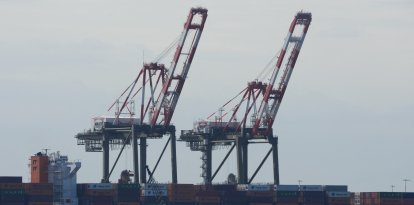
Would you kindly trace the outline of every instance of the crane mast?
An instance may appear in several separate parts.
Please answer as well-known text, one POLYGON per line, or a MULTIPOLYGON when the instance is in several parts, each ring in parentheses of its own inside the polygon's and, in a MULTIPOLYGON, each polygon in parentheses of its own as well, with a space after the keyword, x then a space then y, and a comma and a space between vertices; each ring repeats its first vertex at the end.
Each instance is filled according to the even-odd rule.
MULTIPOLYGON (((135 115, 132 108, 128 106, 134 97, 140 94, 141 96, 140 114, 138 115, 142 124, 147 124, 153 127, 158 125, 169 126, 177 103, 182 90, 195 54, 207 17, 207 9, 201 8, 192 8, 189 13, 182 32, 178 40, 175 52, 169 68, 166 68, 164 64, 156 62, 145 64, 138 74, 136 78, 128 88, 117 98, 116 102, 120 102, 123 96, 122 106, 115 111, 116 117, 118 119, 123 115, 127 114, 131 117, 135 115), (162 113, 163 118, 159 118, 162 113), (146 95, 149 91, 149 97, 146 95), (140 84, 140 88, 136 86, 140 84)), ((110 110, 114 107, 114 103, 108 110, 110 110)))
POLYGON ((171 64, 170 68, 167 72, 167 79, 163 86, 162 91, 159 96, 157 100, 152 119, 150 125, 152 126, 156 125, 161 110, 165 111, 164 112, 164 125, 167 126, 169 125, 180 95, 186 78, 199 42, 204 26, 207 16, 207 10, 202 8, 193 8, 190 12, 187 20, 184 26, 184 30, 181 35, 180 40, 175 53, 174 58, 171 64), (188 32, 193 29, 196 34, 195 34, 193 38, 189 47, 185 53, 183 52, 188 32), (176 68, 179 61, 182 56, 186 56, 186 59, 184 60, 182 70, 176 75, 176 68), (201 15, 201 22, 197 24, 193 22, 194 16, 197 14, 201 15))
POLYGON ((309 26, 311 22, 312 17, 310 13, 299 12, 294 18, 290 26, 289 31, 286 37, 285 42, 281 50, 274 70, 270 79, 269 83, 266 88, 262 102, 259 109, 255 123, 253 127, 253 134, 257 134, 262 121, 264 121, 263 125, 264 124, 267 128, 265 134, 270 134, 278 109, 282 100, 291 76, 294 67, 301 48, 307 32, 309 26), (274 89, 276 80, 278 76, 279 71, 282 65, 288 47, 293 47, 289 57, 284 70, 277 89, 274 89), (303 29, 297 36, 293 36, 294 30, 297 25, 303 25, 303 29), (273 99, 271 103, 269 103, 269 99, 273 99))

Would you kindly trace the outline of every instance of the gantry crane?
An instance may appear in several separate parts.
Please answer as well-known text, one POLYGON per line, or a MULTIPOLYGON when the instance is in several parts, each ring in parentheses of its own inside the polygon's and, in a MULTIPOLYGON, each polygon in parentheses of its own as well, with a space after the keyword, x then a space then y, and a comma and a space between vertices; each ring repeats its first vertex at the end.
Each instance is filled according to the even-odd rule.
POLYGON ((108 109, 109 112, 114 111, 115 114, 109 117, 99 117, 93 118, 93 129, 77 134, 78 145, 85 145, 86 151, 89 152, 103 151, 103 173, 102 182, 108 182, 111 174, 122 152, 127 144, 132 144, 133 151, 134 183, 146 183, 147 149, 147 139, 162 138, 166 133, 169 137, 151 173, 154 173, 169 143, 171 150, 172 183, 177 183, 176 147, 175 126, 170 124, 175 109, 196 51, 207 17, 207 9, 203 8, 192 8, 190 11, 181 34, 176 40, 151 63, 144 64, 137 76, 108 109), (118 156, 110 172, 109 168, 109 145, 116 145, 121 146, 118 156), (176 48, 169 68, 163 64, 159 63, 160 59, 164 58, 174 47, 176 48), (138 138, 140 141, 140 164, 138 164, 138 138), (135 103, 140 102, 138 114, 135 111, 135 103))
POLYGON ((264 82, 257 80, 248 83, 247 87, 226 103, 216 112, 209 116, 204 120, 195 122, 193 130, 183 130, 180 137, 180 140, 186 141, 191 150, 202 152, 202 176, 205 183, 210 184, 235 147, 237 151, 237 159, 238 183, 245 184, 252 181, 268 157, 273 151, 273 163, 274 183, 279 185, 279 175, 277 145, 277 136, 274 136, 273 127, 277 113, 283 98, 300 51, 312 19, 311 13, 302 12, 298 12, 291 23, 282 48, 279 53, 268 82, 264 82), (271 147, 258 167, 250 179, 248 177, 248 144, 253 143, 270 143, 271 147), (216 147, 222 145, 232 145, 227 154, 212 176, 212 150, 216 147), (227 112, 223 113, 227 107, 233 103, 235 101, 235 105, 227 112), (285 57, 286 54, 290 55, 285 57))

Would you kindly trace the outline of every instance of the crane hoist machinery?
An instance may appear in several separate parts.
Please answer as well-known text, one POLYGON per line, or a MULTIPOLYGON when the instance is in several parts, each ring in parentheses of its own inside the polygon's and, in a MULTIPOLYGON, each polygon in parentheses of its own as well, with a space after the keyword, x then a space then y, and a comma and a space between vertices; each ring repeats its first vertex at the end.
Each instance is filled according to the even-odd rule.
POLYGON ((277 149, 277 136, 274 135, 273 127, 277 113, 281 104, 303 43, 312 19, 311 13, 303 12, 298 12, 294 17, 291 23, 284 43, 280 51, 269 65, 271 65, 268 75, 261 73, 269 81, 265 82, 257 79, 248 83, 246 87, 234 97, 205 119, 195 122, 193 130, 183 130, 179 139, 185 141, 192 151, 202 151, 202 176, 205 184, 210 184, 235 147, 237 151, 237 171, 238 183, 243 184, 249 184, 254 178, 270 154, 273 153, 273 174, 275 184, 279 184, 279 173, 277 149), (268 143, 272 146, 254 173, 249 179, 248 174, 248 145, 254 143, 268 143), (220 164, 214 174, 212 174, 212 151, 215 147, 224 146, 232 146, 220 164))

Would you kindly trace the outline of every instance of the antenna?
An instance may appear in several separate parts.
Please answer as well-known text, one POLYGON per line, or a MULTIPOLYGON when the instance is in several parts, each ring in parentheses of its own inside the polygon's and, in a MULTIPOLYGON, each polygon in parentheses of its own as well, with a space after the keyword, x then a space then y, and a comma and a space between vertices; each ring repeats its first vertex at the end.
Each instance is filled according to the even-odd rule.
POLYGON ((46 157, 47 155, 47 151, 52 149, 45 148, 41 149, 44 150, 46 157))
POLYGON ((407 189, 407 182, 412 181, 409 179, 403 179, 405 185, 404 188, 405 188, 404 191, 405 193, 407 189))

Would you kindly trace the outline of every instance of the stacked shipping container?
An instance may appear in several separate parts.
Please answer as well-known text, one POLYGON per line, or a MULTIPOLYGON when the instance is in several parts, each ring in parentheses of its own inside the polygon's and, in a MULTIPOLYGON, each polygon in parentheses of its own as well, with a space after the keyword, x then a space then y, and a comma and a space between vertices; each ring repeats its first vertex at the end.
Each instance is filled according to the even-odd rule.
POLYGON ((360 205, 414 205, 414 193, 389 192, 360 192, 362 193, 358 193, 359 197, 360 205))
POLYGON ((167 184, 142 184, 141 187, 141 203, 145 205, 153 205, 151 204, 157 205, 161 203, 167 203, 168 199, 168 193, 167 189, 168 189, 167 184))
POLYGON ((348 192, 326 192, 326 201, 325 205, 351 205, 351 194, 348 192))
POLYGON ((320 185, 301 185, 300 187, 299 185, 300 195, 299 202, 304 205, 324 205, 325 203, 325 192, 323 191, 323 187, 320 185))
POLYGON ((287 191, 279 190, 277 191, 276 192, 276 200, 275 200, 277 205, 298 205, 299 203, 299 201, 300 195, 298 191, 287 191))
POLYGON ((414 193, 403 193, 403 197, 402 204, 405 205, 414 205, 414 193))
POLYGON ((199 205, 220 205, 221 203, 221 201, 220 192, 216 191, 211 185, 194 185, 195 195, 195 203, 199 205))
POLYGON ((53 184, 49 183, 26 183, 28 184, 23 184, 23 188, 26 195, 26 204, 29 205, 53 205, 53 184))
POLYGON ((213 185, 213 189, 219 192, 221 198, 222 204, 231 205, 247 205, 248 203, 246 193, 245 191, 237 191, 236 186, 237 185, 229 184, 219 184, 217 185, 213 185))
MULTIPOLYGON (((347 191, 347 186, 291 185, 277 185, 279 186, 254 184, 248 185, 236 185, 230 184, 208 185, 178 184, 143 184, 142 187, 138 184, 111 184, 99 183, 97 184, 78 184, 78 189, 79 205, 159 205, 160 203, 172 205, 414 205, 414 193, 386 192, 373 192, 351 193, 347 191)), ((53 184, 47 183, 22 183, 22 177, 0 177, 0 205, 53 205, 53 184)))
POLYGON ((139 205, 140 199, 140 185, 138 184, 118 184, 117 187, 116 195, 115 200, 116 201, 118 205, 139 205))
POLYGON ((22 178, 20 177, 0 177, 0 204, 3 205, 24 205, 25 201, 24 192, 22 184, 22 178))
POLYGON ((85 205, 113 205, 115 196, 115 192, 114 185, 109 183, 99 183, 95 184, 78 184, 77 186, 77 190, 79 201, 80 204, 85 205))
POLYGON ((275 196, 273 185, 265 184, 250 184, 248 185, 239 185, 238 188, 239 191, 245 191, 246 193, 247 199, 249 204, 252 205, 272 205, 274 200, 274 194, 275 196))
POLYGON ((326 198, 325 205, 351 205, 352 198, 353 196, 348 191, 348 190, 347 186, 343 185, 326 185, 325 187, 324 185, 324 190, 326 193, 326 198))
POLYGON ((195 192, 194 185, 192 184, 170 184, 169 183, 167 192, 168 194, 168 200, 170 204, 177 205, 190 205, 194 204, 195 198, 195 192))

